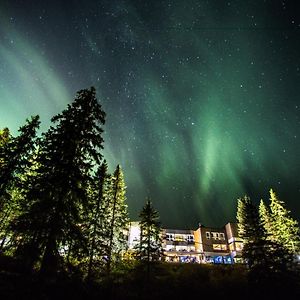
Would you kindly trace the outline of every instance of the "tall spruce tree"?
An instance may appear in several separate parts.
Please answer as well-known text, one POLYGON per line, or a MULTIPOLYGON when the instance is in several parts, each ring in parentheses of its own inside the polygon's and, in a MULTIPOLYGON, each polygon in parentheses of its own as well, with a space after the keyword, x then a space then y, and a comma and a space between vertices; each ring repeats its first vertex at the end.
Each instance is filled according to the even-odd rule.
POLYGON ((140 229, 140 242, 138 245, 137 257, 142 260, 145 260, 148 264, 152 261, 155 261, 160 259, 163 253, 161 235, 161 230, 158 211, 154 209, 154 208, 149 198, 146 202, 139 216, 140 216, 140 223, 139 221, 140 229))
POLYGON ((1 204, 1 197, 6 194, 10 188, 14 185, 20 174, 22 174, 24 170, 28 164, 28 158, 34 149, 36 140, 37 131, 40 125, 39 116, 35 116, 30 119, 27 119, 25 124, 19 128, 19 135, 16 137, 11 136, 7 128, 3 129, 1 133, 0 152, 0 206, 1 204))
POLYGON ((5 146, 6 146, 10 138, 10 132, 8 128, 7 127, 3 129, 0 129, 0 149, 1 149, 5 146))
POLYGON ((237 219, 238 223, 238 232, 244 243, 243 252, 243 258, 246 260, 250 270, 249 275, 251 282, 258 283, 269 283, 274 279, 279 279, 281 275, 287 271, 287 262, 282 256, 284 253, 283 249, 278 246, 267 239, 267 235, 261 223, 258 210, 249 197, 245 196, 244 198, 238 199, 237 219))
POLYGON ((126 189, 123 172, 120 165, 118 165, 112 177, 112 193, 110 205, 107 209, 108 209, 108 224, 109 228, 107 244, 107 272, 110 273, 111 271, 112 263, 119 259, 122 254, 125 250, 127 245, 127 237, 126 235, 128 230, 129 220, 126 201, 126 189))
POLYGON ((108 167, 105 160, 98 169, 94 177, 91 189, 91 209, 89 219, 90 224, 89 229, 89 255, 88 264, 87 279, 90 280, 97 270, 98 273, 104 265, 103 257, 106 253, 107 249, 107 238, 109 234, 109 226, 108 222, 109 210, 109 206, 111 199, 112 194, 111 185, 111 176, 108 172, 108 167))
POLYGON ((265 204, 263 200, 261 199, 259 206, 259 212, 260 222, 264 229, 268 239, 272 241, 274 241, 273 237, 272 226, 272 220, 271 215, 269 209, 265 204))
POLYGON ((36 137, 40 122, 38 115, 29 119, 27 119, 25 124, 19 130, 19 135, 15 137, 11 135, 8 128, 6 128, 0 131, 0 242, 0 250, 5 251, 4 247, 6 244, 6 249, 13 245, 12 234, 9 224, 18 212, 19 207, 19 203, 22 199, 22 189, 27 188, 27 184, 23 185, 24 183, 25 174, 32 164, 32 159, 36 146, 37 137, 36 137))
POLYGON ((74 101, 60 114, 53 117, 51 121, 55 124, 42 137, 39 150, 37 174, 32 178, 30 188, 26 194, 27 202, 23 207, 23 213, 14 220, 12 225, 21 238, 18 253, 26 258, 30 268, 34 263, 39 261, 41 265, 40 269, 41 273, 48 274, 56 271, 63 259, 60 254, 61 250, 67 248, 76 257, 82 249, 86 250, 86 244, 82 232, 84 227, 83 216, 87 210, 87 187, 91 179, 91 173, 94 166, 100 163, 102 157, 101 152, 103 141, 102 137, 105 114, 96 98, 95 88, 80 90, 74 101))
POLYGON ((285 248, 291 253, 298 254, 300 250, 300 232, 298 222, 291 217, 290 212, 286 208, 284 202, 280 200, 272 189, 270 191, 270 199, 271 221, 272 219, 271 226, 271 231, 273 240, 285 248))
MULTIPOLYGON (((5 168, 7 163, 7 159, 6 154, 10 137, 10 133, 8 128, 4 128, 3 130, 0 130, 0 174, 2 174, 4 169, 5 168)), ((2 191, 2 198, 0 192, 0 237, 1 245, 3 245, 5 241, 4 235, 6 224, 5 220, 6 221, 10 211, 6 211, 5 205, 6 201, 5 201, 9 196, 8 192, 4 193, 2 191)), ((0 175, 0 185, 2 181, 2 178, 0 175)), ((0 245, 0 250, 2 250, 2 248, 0 245)))

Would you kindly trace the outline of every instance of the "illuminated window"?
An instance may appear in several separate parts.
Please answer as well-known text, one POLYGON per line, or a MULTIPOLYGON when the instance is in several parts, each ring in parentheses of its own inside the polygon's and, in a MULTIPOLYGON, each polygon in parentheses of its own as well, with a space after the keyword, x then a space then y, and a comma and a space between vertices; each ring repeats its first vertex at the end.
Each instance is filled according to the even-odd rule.
POLYGON ((219 233, 216 233, 216 239, 219 239, 219 233))
POLYGON ((221 240, 225 240, 225 238, 224 233, 220 233, 220 238, 221 240))
POLYGON ((210 239, 210 232, 206 232, 206 238, 209 239, 210 239))
POLYGON ((165 249, 166 251, 170 251, 174 250, 173 245, 167 245, 165 249))
POLYGON ((221 245, 219 244, 213 244, 213 250, 221 250, 221 245))
POLYGON ((235 243, 236 247, 237 252, 238 251, 242 251, 243 247, 243 243, 241 242, 237 242, 235 243))
POLYGON ((184 236, 180 235, 175 235, 175 241, 176 241, 180 242, 185 241, 184 236))
POLYGON ((227 250, 227 246, 224 244, 213 244, 213 250, 227 250))

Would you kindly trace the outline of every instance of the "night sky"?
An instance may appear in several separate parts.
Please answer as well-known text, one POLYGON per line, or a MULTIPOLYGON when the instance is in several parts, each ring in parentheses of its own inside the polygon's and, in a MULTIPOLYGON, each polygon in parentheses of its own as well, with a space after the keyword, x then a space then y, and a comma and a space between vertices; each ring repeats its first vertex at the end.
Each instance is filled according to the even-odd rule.
POLYGON ((52 116, 66 107, 78 90, 94 86, 107 116, 105 128, 105 156, 112 172, 118 162, 122 165, 125 175, 130 216, 136 220, 146 196, 150 196, 161 217, 164 226, 178 228, 196 228, 199 222, 205 225, 218 226, 235 220, 237 198, 247 194, 257 202, 262 198, 268 200, 268 189, 272 186, 298 220, 300 211, 300 18, 299 1, 253 0, 233 1, 133 0, 115 1, 111 0, 35 1, 0 0, 0 128, 8 127, 15 133, 30 115, 40 114, 43 132, 48 128, 52 116))

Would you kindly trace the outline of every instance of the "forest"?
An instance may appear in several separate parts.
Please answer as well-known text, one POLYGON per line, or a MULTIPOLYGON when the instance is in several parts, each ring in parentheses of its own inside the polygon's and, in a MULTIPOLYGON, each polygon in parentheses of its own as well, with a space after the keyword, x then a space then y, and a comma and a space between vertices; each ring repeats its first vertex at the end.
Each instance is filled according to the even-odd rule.
POLYGON ((285 206, 272 189, 270 206, 262 201, 258 207, 246 196, 237 200, 237 216, 239 235, 244 241, 243 256, 245 263, 240 265, 224 266, 165 263, 160 228, 159 215, 148 198, 140 214, 141 239, 134 254, 127 251, 127 229, 130 221, 126 199, 126 186, 123 171, 119 164, 111 175, 108 165, 102 153, 104 145, 103 134, 106 115, 96 97, 96 91, 94 87, 78 91, 75 99, 62 112, 51 119, 51 127, 45 132, 38 134, 40 124, 39 115, 28 118, 15 137, 7 127, 0 131, 0 299, 95 299, 101 297, 108 299, 161 299, 169 297, 175 299, 195 293, 231 299, 241 296, 246 299, 259 295, 299 295, 299 264, 296 259, 300 252, 299 226, 285 206))

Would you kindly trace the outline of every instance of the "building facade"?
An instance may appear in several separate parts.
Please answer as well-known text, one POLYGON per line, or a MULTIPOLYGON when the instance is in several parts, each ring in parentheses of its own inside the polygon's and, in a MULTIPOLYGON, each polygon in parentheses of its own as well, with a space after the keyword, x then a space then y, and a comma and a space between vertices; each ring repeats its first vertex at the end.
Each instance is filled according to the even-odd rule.
POLYGON ((194 231, 197 248, 197 252, 201 253, 201 262, 207 263, 211 262, 216 263, 232 263, 230 255, 229 250, 225 228, 206 227, 200 224, 197 230, 194 231))
MULTIPOLYGON (((164 260, 171 262, 183 262, 204 263, 227 264, 238 263, 242 262, 241 256, 243 244, 237 233, 237 225, 234 223, 228 223, 221 228, 207 227, 200 224, 196 230, 162 229, 161 233, 163 242, 162 244, 164 252, 164 260)), ((135 250, 140 240, 140 230, 138 222, 131 222, 128 235, 128 248, 130 252, 135 250)))
POLYGON ((229 249, 231 257, 234 259, 234 262, 238 263, 243 261, 242 258, 243 241, 238 235, 237 224, 235 223, 227 223, 225 226, 226 234, 227 238, 227 242, 229 249))
POLYGON ((194 232, 193 230, 188 230, 166 229, 162 229, 163 245, 164 253, 166 261, 183 262, 197 262, 199 260, 195 245, 194 232))

